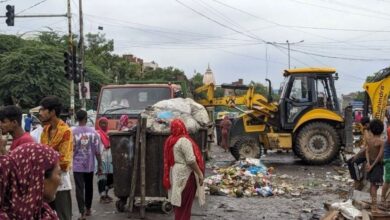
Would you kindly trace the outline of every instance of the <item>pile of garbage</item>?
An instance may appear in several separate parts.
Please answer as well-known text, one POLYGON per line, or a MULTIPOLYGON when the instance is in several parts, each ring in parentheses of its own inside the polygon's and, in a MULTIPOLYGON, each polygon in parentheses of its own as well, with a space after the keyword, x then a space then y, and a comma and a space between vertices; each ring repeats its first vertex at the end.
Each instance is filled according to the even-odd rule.
POLYGON ((272 196, 273 194, 271 180, 273 168, 272 167, 268 168, 261 163, 259 159, 248 158, 244 160, 236 162, 236 164, 230 167, 224 168, 220 168, 213 170, 217 175, 210 176, 205 179, 206 189, 212 195, 225 195, 230 196, 241 197, 245 196, 247 197, 256 196, 260 195, 264 197, 272 196))
POLYGON ((147 108, 140 116, 147 118, 147 127, 148 131, 155 133, 161 133, 166 134, 170 133, 170 129, 169 125, 172 120, 177 118, 182 120, 186 126, 189 133, 194 133, 200 129, 200 128, 204 127, 210 123, 209 117, 206 109, 201 105, 197 103, 193 100, 189 98, 175 98, 173 99, 165 100, 158 102, 152 106, 147 108))

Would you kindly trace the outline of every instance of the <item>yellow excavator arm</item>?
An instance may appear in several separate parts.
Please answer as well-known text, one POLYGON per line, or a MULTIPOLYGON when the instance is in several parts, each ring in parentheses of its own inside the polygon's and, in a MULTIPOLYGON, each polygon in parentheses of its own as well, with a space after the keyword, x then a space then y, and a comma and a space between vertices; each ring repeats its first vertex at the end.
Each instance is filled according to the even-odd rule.
MULTIPOLYGON (((274 103, 270 103, 265 97, 259 94, 255 93, 255 90, 253 86, 247 86, 246 94, 239 96, 227 96, 216 98, 214 96, 215 87, 212 83, 198 88, 195 91, 195 93, 207 92, 207 96, 206 99, 195 100, 199 103, 205 106, 225 106, 233 108, 240 105, 244 105, 250 110, 256 111, 267 116, 268 117, 272 117, 272 114, 278 110, 278 106, 274 103)), ((230 86, 233 90, 235 86, 230 86)))
POLYGON ((385 116, 386 109, 388 101, 390 89, 390 68, 388 68, 383 70, 371 81, 373 82, 368 82, 363 85, 363 87, 365 90, 371 104, 371 111, 373 118, 379 119, 383 121, 385 116))

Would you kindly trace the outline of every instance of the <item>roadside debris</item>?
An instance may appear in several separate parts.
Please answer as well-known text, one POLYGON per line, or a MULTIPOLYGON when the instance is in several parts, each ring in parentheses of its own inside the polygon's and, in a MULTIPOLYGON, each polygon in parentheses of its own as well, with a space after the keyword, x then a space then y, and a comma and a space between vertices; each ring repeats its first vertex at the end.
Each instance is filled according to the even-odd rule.
MULTIPOLYGON (((382 202, 378 203, 378 210, 371 210, 371 200, 368 192, 364 192, 355 190, 351 198, 343 202, 338 202, 331 204, 325 204, 324 207, 329 211, 321 218, 325 220, 336 219, 352 219, 350 220, 361 219, 365 220, 374 219, 372 220, 379 219, 377 220, 386 219, 390 219, 390 207, 386 205, 389 201, 388 200, 386 204, 382 202)), ((380 197, 380 195, 377 196, 380 197)))
POLYGON ((214 175, 210 176, 205 179, 206 190, 210 195, 223 196, 230 196, 239 198, 244 197, 260 196, 264 197, 275 196, 285 196, 291 198, 297 198, 308 195, 321 193, 318 188, 325 189, 321 192, 337 191, 342 186, 347 186, 354 182, 350 180, 348 173, 341 169, 335 170, 335 172, 327 172, 325 176, 321 177, 316 176, 314 173, 308 172, 307 173, 308 178, 303 182, 300 177, 290 176, 286 174, 276 175, 273 167, 267 167, 261 163, 260 159, 248 158, 244 160, 238 161, 231 166, 225 167, 219 167, 215 165, 211 166, 213 170, 214 175))
POLYGON ((273 194, 271 183, 272 172, 273 168, 268 168, 261 163, 259 159, 248 158, 248 159, 241 161, 236 162, 234 165, 226 168, 215 168, 214 171, 215 175, 207 177, 205 180, 206 188, 211 195, 224 195, 233 196, 238 198, 243 197, 247 197, 256 196, 260 195, 264 197, 272 196, 273 194))

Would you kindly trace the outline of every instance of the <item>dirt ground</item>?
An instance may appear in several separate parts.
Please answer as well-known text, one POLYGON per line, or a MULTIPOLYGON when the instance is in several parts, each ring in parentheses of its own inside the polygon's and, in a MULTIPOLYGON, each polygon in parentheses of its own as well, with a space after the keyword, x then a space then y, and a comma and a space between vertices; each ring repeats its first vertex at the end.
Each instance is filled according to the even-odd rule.
MULTIPOLYGON (((287 153, 270 152, 260 159, 267 167, 274 167, 274 174, 271 181, 275 186, 282 184, 289 185, 298 190, 280 195, 268 197, 262 197, 260 196, 239 198, 226 196, 218 196, 206 195, 206 205, 203 207, 199 207, 195 199, 192 214, 192 220, 239 219, 251 220, 252 219, 267 219, 271 220, 290 219, 299 219, 303 220, 318 219, 325 213, 323 206, 324 202, 337 202, 342 200, 348 196, 351 185, 348 181, 348 175, 345 167, 340 166, 340 162, 333 162, 332 164, 320 166, 310 166, 302 164, 291 152, 287 153)), ((98 201, 99 198, 95 189, 93 207, 93 215, 87 219, 123 219, 127 218, 127 213, 117 213, 114 203, 108 204, 100 204, 98 201)), ((230 153, 225 153, 219 146, 213 145, 211 153, 213 158, 207 164, 206 176, 212 175, 214 167, 220 167, 229 166, 234 160, 230 153)), ((158 220, 173 219, 173 215, 162 214, 158 209, 150 210, 146 213, 146 219, 154 219, 158 220)), ((73 193, 73 207, 74 219, 78 218, 77 204, 73 193)), ((140 215, 136 212, 132 214, 130 219, 138 219, 140 215)))

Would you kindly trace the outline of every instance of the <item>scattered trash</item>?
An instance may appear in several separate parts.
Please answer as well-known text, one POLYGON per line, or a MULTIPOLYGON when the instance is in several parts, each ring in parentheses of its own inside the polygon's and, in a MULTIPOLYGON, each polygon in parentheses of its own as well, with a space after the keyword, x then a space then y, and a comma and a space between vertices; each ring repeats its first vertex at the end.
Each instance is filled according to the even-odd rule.
POLYGON ((297 197, 301 195, 301 193, 299 192, 293 192, 289 194, 292 194, 290 195, 297 197))
POLYGON ((348 219, 356 219, 357 217, 361 217, 362 215, 361 211, 355 208, 352 204, 352 200, 348 200, 345 202, 333 203, 331 206, 332 209, 340 211, 343 216, 348 219))
POLYGON ((268 168, 261 163, 259 159, 251 158, 247 158, 246 160, 238 161, 232 166, 224 168, 217 168, 212 171, 217 174, 207 177, 204 181, 208 188, 210 195, 227 195, 237 197, 249 197, 254 196, 261 195, 265 197, 273 195, 271 183, 271 180, 273 168, 268 168))
POLYGON ((257 188, 256 191, 258 194, 259 195, 263 196, 264 197, 272 196, 273 194, 271 188, 268 186, 264 186, 266 187, 257 188))
POLYGON ((278 178, 283 179, 290 179, 291 177, 285 174, 282 175, 278 178))

